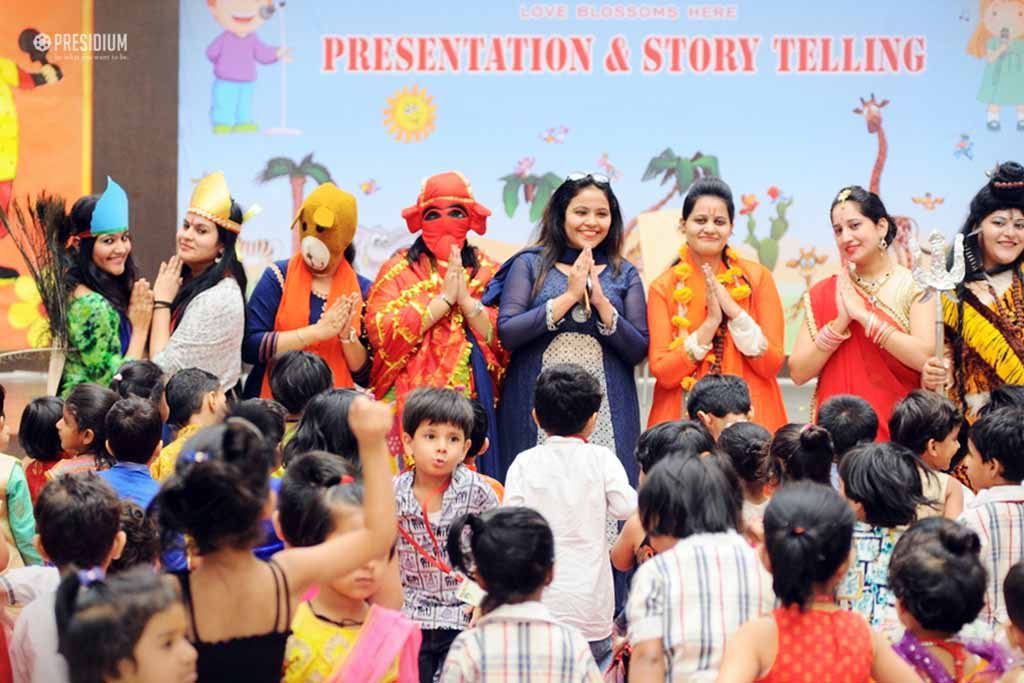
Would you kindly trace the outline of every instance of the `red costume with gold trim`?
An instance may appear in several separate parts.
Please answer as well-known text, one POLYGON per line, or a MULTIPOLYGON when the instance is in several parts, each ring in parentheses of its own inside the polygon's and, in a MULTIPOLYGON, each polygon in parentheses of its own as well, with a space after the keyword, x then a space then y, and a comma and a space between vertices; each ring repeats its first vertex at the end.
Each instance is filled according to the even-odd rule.
MULTIPOLYGON (((472 328, 457 304, 444 317, 421 333, 428 305, 442 294, 447 263, 436 256, 447 257, 452 245, 464 247, 468 231, 484 232, 490 211, 475 201, 468 183, 460 174, 451 172, 433 176, 425 181, 416 204, 402 211, 411 232, 423 231, 423 241, 429 253, 422 253, 414 263, 410 263, 407 249, 398 250, 382 267, 368 297, 365 324, 374 353, 370 387, 378 398, 393 396, 397 401, 399 416, 407 393, 418 387, 452 388, 470 397, 489 396, 492 406, 508 358, 497 336, 497 308, 487 307, 482 311, 489 321, 490 335, 485 339, 472 328), (479 377, 479 369, 484 367, 487 377, 479 377), (456 207, 463 209, 464 215, 459 216, 456 207)), ((467 267, 469 297, 479 300, 500 265, 477 249, 478 268, 474 272, 467 267)))

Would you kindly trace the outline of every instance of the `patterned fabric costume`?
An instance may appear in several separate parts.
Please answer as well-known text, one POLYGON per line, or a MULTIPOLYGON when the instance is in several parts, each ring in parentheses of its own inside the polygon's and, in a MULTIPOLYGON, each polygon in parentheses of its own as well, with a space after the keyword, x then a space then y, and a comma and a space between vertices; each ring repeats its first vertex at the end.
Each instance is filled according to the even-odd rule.
POLYGON ((987 402, 990 390, 1002 384, 1024 384, 1024 279, 1019 266, 984 279, 967 282, 958 302, 944 297, 944 319, 948 338, 947 354, 953 356, 956 383, 951 398, 957 402, 969 417, 987 402))
MULTIPOLYGON (((813 406, 814 415, 825 401, 836 395, 851 394, 860 396, 869 402, 877 413, 879 425, 876 441, 889 440, 888 422, 894 405, 911 391, 920 387, 920 373, 905 365, 894 356, 872 342, 861 323, 851 322, 848 331, 851 335, 829 358, 819 375, 813 406)), ((874 294, 861 290, 854 280, 854 288, 861 292, 875 314, 884 322, 905 333, 910 333, 910 308, 922 292, 908 269, 896 265, 891 276, 874 294)), ((836 318, 836 275, 815 284, 804 297, 803 304, 806 322, 812 339, 816 337, 821 327, 836 318)))
MULTIPOLYGON (((398 455, 402 450, 398 428, 406 395, 416 387, 441 387, 454 389, 478 400, 489 414, 491 450, 476 463, 482 473, 491 474, 499 450, 494 408, 507 357, 497 336, 497 310, 485 307, 480 315, 487 315, 491 331, 490 338, 482 338, 471 327, 457 304, 445 316, 420 334, 429 302, 441 296, 448 252, 451 244, 464 244, 467 230, 484 231, 489 210, 476 203, 466 180, 454 172, 431 177, 425 182, 417 204, 402 212, 413 232, 424 229, 423 241, 430 252, 421 254, 415 262, 410 263, 407 249, 400 250, 383 265, 374 283, 367 302, 365 323, 373 353, 371 388, 377 398, 395 398, 398 408, 395 430, 389 440, 392 452, 398 455), (468 217, 462 220, 448 219, 447 231, 434 235, 435 227, 418 219, 431 208, 449 208, 454 206, 465 208, 468 217)), ((499 265, 477 249, 478 267, 475 272, 467 268, 469 296, 479 300, 499 265)))
MULTIPOLYGON (((299 329, 317 323, 322 314, 341 298, 352 295, 359 296, 358 311, 362 310, 362 293, 358 277, 344 256, 345 250, 352 241, 357 223, 356 201, 352 195, 339 189, 332 183, 325 183, 312 192, 304 201, 293 222, 293 228, 301 232, 300 252, 287 261, 276 263, 268 267, 250 298, 242 351, 244 360, 254 365, 245 386, 245 396, 270 397, 268 368, 277 354, 277 339, 280 332, 299 329), (313 293, 313 274, 330 272, 334 268, 329 294, 324 298, 313 293)), ((367 383, 369 367, 350 369, 343 354, 341 337, 309 344, 305 349, 323 358, 332 371, 336 388, 351 388, 356 381, 367 383)), ((353 316, 352 330, 358 335, 361 331, 360 318, 353 316)))

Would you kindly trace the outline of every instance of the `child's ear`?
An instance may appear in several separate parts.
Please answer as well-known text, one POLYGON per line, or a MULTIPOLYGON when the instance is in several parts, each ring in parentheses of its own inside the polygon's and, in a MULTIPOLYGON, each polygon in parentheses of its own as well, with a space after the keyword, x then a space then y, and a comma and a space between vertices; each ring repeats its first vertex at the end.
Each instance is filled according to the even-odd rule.
POLYGON ((215 413, 217 401, 216 391, 210 391, 204 395, 202 411, 208 413, 215 413))
POLYGON ((469 451, 472 445, 472 443, 468 438, 464 440, 462 459, 464 460, 469 454, 469 451))
POLYGON ((286 538, 282 530, 279 514, 279 510, 275 510, 271 516, 272 525, 276 535, 283 543, 286 548, 293 547, 286 538))
POLYGON ((111 442, 108 438, 106 441, 105 439, 105 448, 107 452, 115 456, 116 459, 116 454, 114 454, 114 452, 111 446, 111 442))
POLYGON ((488 451, 490 447, 490 443, 489 438, 485 437, 484 441, 481 447, 475 455, 479 456, 488 451))
POLYGON ((51 559, 43 545, 41 538, 39 534, 35 534, 33 538, 33 544, 36 549, 44 562, 50 563, 51 559))
POLYGON ((595 412, 588 420, 584 428, 584 433, 589 436, 595 430, 598 417, 599 413, 595 412))
POLYGON ((531 410, 530 414, 537 427, 540 428, 540 425, 538 417, 535 409, 531 409, 531 410))
POLYGON ((120 558, 126 545, 127 539, 126 533, 122 530, 119 530, 115 536, 114 540, 107 558, 106 565, 109 566, 110 562, 120 558))
POLYGON ((405 455, 410 457, 413 455, 412 448, 413 440, 413 436, 407 433, 403 429, 402 434, 402 441, 405 455))
POLYGON ((545 578, 544 585, 545 587, 550 586, 553 581, 554 577, 554 564, 549 569, 545 578))
POLYGON ((697 419, 707 428, 711 430, 714 416, 710 414, 703 411, 697 411, 697 419))
POLYGON ((79 432, 80 440, 83 446, 88 446, 92 445, 95 440, 95 432, 91 429, 86 429, 79 432))

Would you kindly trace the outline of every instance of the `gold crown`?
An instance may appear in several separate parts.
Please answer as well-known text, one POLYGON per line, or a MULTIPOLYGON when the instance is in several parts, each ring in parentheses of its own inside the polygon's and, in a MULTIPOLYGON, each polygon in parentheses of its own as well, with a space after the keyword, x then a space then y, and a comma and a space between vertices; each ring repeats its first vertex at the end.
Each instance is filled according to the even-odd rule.
MULTIPOLYGON (((198 183, 192 194, 188 211, 209 219, 219 226, 237 234, 241 231, 242 225, 230 219, 232 200, 223 172, 217 171, 206 176, 198 183)), ((242 224, 259 210, 254 206, 243 218, 242 224)))

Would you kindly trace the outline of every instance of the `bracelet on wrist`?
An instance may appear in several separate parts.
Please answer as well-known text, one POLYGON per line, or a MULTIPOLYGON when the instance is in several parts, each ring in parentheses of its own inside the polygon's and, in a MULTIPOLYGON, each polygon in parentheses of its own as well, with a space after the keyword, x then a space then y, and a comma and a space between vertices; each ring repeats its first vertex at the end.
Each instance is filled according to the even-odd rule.
POLYGON ((153 308, 154 310, 165 309, 170 310, 172 305, 168 302, 163 301, 154 302, 153 308))
POLYGON ((438 298, 443 301, 450 310, 454 307, 454 304, 443 291, 438 298))
POLYGON ((352 327, 354 328, 350 328, 348 335, 344 336, 339 335, 339 339, 341 343, 346 344, 351 344, 359 342, 359 337, 357 333, 356 328, 352 327))
POLYGON ((171 301, 161 300, 154 300, 154 305, 156 305, 169 307, 173 306, 171 301))

